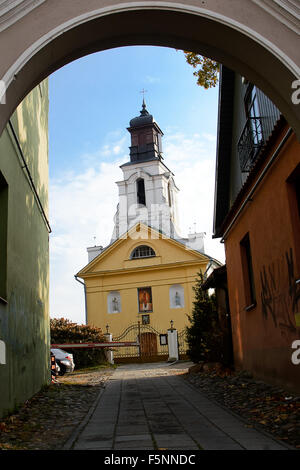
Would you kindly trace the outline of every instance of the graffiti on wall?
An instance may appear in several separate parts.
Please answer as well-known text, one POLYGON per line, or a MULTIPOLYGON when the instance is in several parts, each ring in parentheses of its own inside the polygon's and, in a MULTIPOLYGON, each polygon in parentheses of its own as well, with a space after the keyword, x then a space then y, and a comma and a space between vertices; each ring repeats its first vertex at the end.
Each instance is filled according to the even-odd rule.
POLYGON ((260 294, 262 306, 262 313, 265 319, 271 317, 275 327, 281 329, 282 334, 292 333, 296 332, 295 316, 299 309, 300 303, 300 285, 296 283, 293 253, 292 247, 285 252, 283 256, 278 259, 267 266, 263 266, 260 272, 261 293, 260 294))

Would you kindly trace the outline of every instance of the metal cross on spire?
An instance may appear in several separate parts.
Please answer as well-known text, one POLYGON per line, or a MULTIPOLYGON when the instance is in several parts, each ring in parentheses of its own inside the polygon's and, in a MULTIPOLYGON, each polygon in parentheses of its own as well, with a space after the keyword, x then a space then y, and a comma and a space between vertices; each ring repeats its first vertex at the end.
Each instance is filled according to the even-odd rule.
POLYGON ((148 91, 143 88, 143 89, 139 92, 143 94, 143 109, 145 109, 145 93, 148 91))
POLYGON ((143 94, 143 99, 144 101, 145 94, 147 91, 148 90, 144 90, 144 88, 139 92, 143 94))
POLYGON ((144 115, 149 114, 147 110, 146 111, 145 97, 145 93, 148 91, 143 88, 143 89, 139 92, 143 94, 143 101, 142 106, 141 115, 144 115))

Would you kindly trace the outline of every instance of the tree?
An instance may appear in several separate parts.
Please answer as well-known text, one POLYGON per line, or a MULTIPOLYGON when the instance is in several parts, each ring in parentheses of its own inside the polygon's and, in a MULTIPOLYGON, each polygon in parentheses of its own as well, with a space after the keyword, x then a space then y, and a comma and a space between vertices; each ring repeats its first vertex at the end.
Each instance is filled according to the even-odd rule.
MULTIPOLYGON (((63 318, 57 319, 50 319, 50 324, 51 344, 76 343, 96 343, 104 341, 102 330, 99 328, 87 325, 80 325, 63 318)), ((107 361, 103 349, 77 349, 67 348, 74 356, 74 360, 76 369, 101 364, 107 361)))
POLYGON ((218 84, 219 72, 219 64, 212 59, 204 57, 199 54, 193 52, 183 51, 186 58, 187 63, 191 65, 195 70, 192 74, 197 77, 197 84, 207 89, 214 87, 218 84))
POLYGON ((193 362, 197 363, 201 361, 208 362, 222 362, 223 356, 223 334, 219 324, 216 302, 215 295, 209 296, 207 291, 202 288, 204 280, 202 272, 200 271, 196 280, 196 283, 193 289, 195 293, 195 298, 193 302, 193 306, 192 315, 187 315, 191 325, 186 328, 188 348, 187 354, 193 362))

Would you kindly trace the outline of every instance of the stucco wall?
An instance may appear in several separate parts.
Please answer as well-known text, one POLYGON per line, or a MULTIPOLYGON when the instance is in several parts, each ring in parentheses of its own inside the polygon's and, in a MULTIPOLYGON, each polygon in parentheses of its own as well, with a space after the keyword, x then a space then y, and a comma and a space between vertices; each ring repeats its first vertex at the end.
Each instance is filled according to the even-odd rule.
MULTIPOLYGON (((300 328, 296 326, 295 314, 300 311, 300 287, 294 282, 300 277, 299 244, 300 222, 297 205, 292 199, 287 179, 299 163, 299 143, 293 134, 286 144, 270 170, 230 232, 225 243, 229 296, 232 321, 235 360, 238 367, 252 371, 258 376, 281 385, 300 390, 300 365, 294 365, 291 360, 292 352, 291 346, 293 341, 300 338, 300 328), (252 257, 257 305, 248 311, 244 311, 247 305, 243 277, 240 243, 247 232, 249 233, 252 257)), ((277 140, 284 135, 286 127, 277 140)))
POLYGON ((152 310, 149 314, 151 326, 161 331, 166 331, 170 326, 170 320, 174 320, 174 327, 181 331, 188 323, 187 315, 192 312, 194 294, 193 289, 197 275, 200 270, 205 271, 209 260, 205 255, 187 249, 182 245, 173 240, 163 238, 156 232, 157 238, 146 239, 146 235, 155 235, 150 229, 144 226, 141 230, 141 238, 138 242, 135 238, 120 239, 105 251, 77 275, 84 279, 86 286, 88 323, 100 327, 105 331, 107 323, 114 337, 118 336, 129 326, 139 320, 142 321, 142 314, 139 310, 138 303, 138 288, 152 287, 152 310), (155 251, 155 257, 136 259, 129 259, 133 249, 140 245, 148 245, 155 251), (185 294, 181 298, 180 306, 174 307, 170 298, 170 287, 180 285, 180 289, 174 289, 185 294), (108 297, 114 298, 117 291, 121 307, 119 312, 109 313, 108 301, 108 297))
MULTIPOLYGON (((49 258, 48 247, 48 229, 27 175, 17 145, 10 128, 7 126, 0 140, 0 169, 8 186, 7 260, 6 281, 6 302, 0 300, 0 340, 4 341, 6 346, 6 364, 0 364, 0 416, 10 411, 30 397, 49 381, 49 346, 48 271, 49 258)), ((25 98, 12 117, 11 121, 20 143, 27 164, 46 216, 48 212, 48 84, 45 80, 25 98)))

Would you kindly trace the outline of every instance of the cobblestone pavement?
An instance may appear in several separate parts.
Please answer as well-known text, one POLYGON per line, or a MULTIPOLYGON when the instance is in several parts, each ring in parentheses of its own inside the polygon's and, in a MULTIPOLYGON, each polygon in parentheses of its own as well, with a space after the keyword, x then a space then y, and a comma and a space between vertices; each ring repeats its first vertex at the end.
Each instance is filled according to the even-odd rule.
POLYGON ((58 378, 58 383, 44 388, 21 406, 15 413, 0 421, 0 450, 60 450, 71 433, 86 416, 112 372, 110 367, 101 367, 90 370, 78 371, 58 378))
POLYGON ((171 365, 165 363, 130 365, 123 365, 117 368, 105 386, 101 391, 94 405, 79 428, 70 437, 65 445, 64 449, 89 450, 197 450, 201 449, 218 450, 284 450, 288 447, 265 434, 249 427, 240 419, 229 411, 211 401, 198 389, 179 376, 187 372, 190 362, 179 363, 171 365))
POLYGON ((228 409, 246 421, 248 425, 271 435, 275 438, 297 449, 300 449, 300 399, 299 395, 278 386, 272 385, 253 377, 252 374, 246 371, 234 371, 227 368, 210 368, 210 370, 203 370, 200 365, 196 365, 196 371, 183 375, 184 379, 200 390, 206 397, 228 409))

